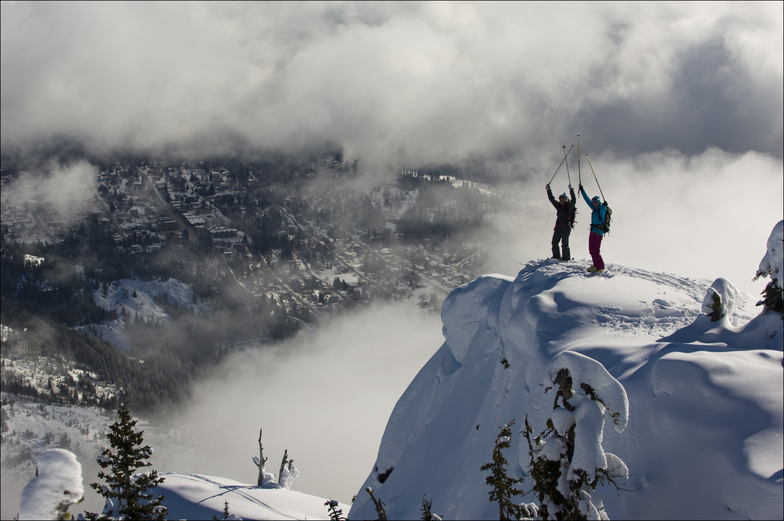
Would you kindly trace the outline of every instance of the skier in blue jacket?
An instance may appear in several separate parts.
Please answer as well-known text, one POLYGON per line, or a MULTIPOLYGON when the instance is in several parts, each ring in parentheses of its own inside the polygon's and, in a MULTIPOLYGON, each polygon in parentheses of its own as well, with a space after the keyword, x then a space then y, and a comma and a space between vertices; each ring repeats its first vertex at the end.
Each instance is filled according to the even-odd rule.
POLYGON ((599 196, 594 196, 590 200, 581 183, 578 188, 578 192, 581 192, 585 201, 592 210, 589 240, 589 252, 592 258, 593 264, 588 270, 590 272, 602 272, 605 267, 603 259, 600 253, 601 242, 604 234, 600 226, 604 224, 607 210, 607 205, 602 204, 599 196))

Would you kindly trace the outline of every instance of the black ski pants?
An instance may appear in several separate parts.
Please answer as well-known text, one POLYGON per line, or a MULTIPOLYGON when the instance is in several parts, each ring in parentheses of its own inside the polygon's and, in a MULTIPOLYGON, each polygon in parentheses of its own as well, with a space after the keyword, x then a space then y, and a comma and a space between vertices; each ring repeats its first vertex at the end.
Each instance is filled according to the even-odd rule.
POLYGON ((556 226, 553 233, 552 244, 552 256, 557 259, 564 260, 571 260, 569 243, 569 239, 571 228, 567 226, 556 226), (561 244, 562 248, 559 248, 559 243, 561 244))

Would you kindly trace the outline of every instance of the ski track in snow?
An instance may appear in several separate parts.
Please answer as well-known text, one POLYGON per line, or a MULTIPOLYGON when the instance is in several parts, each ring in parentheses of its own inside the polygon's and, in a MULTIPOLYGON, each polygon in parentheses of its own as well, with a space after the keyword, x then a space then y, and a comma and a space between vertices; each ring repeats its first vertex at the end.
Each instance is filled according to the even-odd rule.
MULTIPOLYGON (((592 307, 592 322, 600 328, 615 332, 622 332, 634 335, 662 335, 691 323, 701 312, 700 306, 709 282, 612 264, 608 264, 605 273, 591 274, 586 271, 589 263, 585 261, 558 262, 548 259, 528 263, 520 273, 533 272, 559 280, 558 284, 570 284, 563 291, 553 288, 559 309, 571 306, 584 309, 586 305, 592 307), (564 295, 567 291, 570 297, 567 302, 564 295), (640 296, 650 297, 641 301, 640 296)), ((732 318, 737 321, 752 318, 744 307, 732 318)))
MULTIPOLYGON (((155 495, 163 494, 168 498, 163 502, 169 509, 169 516, 173 518, 208 518, 212 515, 221 515, 224 505, 224 501, 228 501, 230 512, 246 519, 323 519, 327 517, 326 499, 282 488, 265 488, 241 483, 227 478, 180 472, 160 473, 165 480, 162 484, 150 491, 155 495)), ((339 508, 348 509, 349 505, 339 504, 339 508)))
MULTIPOLYGON (((219 488, 221 492, 217 492, 212 496, 205 497, 197 503, 201 504, 213 498, 222 496, 230 492, 232 492, 244 498, 249 502, 262 507, 283 517, 294 519, 287 514, 273 507, 261 500, 244 491, 243 489, 252 488, 257 489, 259 488, 241 484, 233 485, 223 484, 208 478, 207 476, 200 475, 189 473, 176 473, 176 475, 194 481, 199 481, 211 484, 219 488)), ((168 474, 175 475, 173 472, 168 474)))

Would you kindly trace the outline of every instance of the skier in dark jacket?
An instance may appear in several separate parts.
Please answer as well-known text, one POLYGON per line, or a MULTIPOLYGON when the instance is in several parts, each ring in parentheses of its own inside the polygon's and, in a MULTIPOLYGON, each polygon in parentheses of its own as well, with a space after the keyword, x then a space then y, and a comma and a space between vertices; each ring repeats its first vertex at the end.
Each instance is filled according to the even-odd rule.
POLYGON ((558 201, 554 199, 549 183, 546 187, 548 198, 557 211, 557 216, 552 239, 552 257, 556 259, 567 261, 571 259, 569 243, 569 238, 573 223, 573 218, 575 210, 576 199, 574 191, 570 184, 569 187, 571 198, 568 198, 566 193, 561 194, 558 201), (561 246, 559 249, 559 242, 561 246))

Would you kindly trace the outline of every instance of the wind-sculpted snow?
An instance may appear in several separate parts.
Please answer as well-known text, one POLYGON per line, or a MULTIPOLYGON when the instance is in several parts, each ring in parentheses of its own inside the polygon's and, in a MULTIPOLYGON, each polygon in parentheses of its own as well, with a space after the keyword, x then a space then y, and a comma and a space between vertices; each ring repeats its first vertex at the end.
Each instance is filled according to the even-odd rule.
POLYGON ((451 293, 442 305, 442 317, 449 317, 449 323, 444 322, 443 332, 453 356, 457 362, 462 362, 469 344, 487 315, 489 305, 499 298, 499 293, 503 293, 512 279, 498 275, 492 275, 479 278, 468 284, 459 287, 451 293))
POLYGON ((82 479, 82 468, 75 455, 69 451, 55 448, 42 453, 38 456, 36 477, 29 482, 22 492, 18 519, 27 520, 63 518, 70 507, 81 501, 84 494, 82 479))
MULTIPOLYGON (((548 260, 528 263, 515 278, 488 275, 456 289, 442 305, 444 344, 421 370, 396 405, 383 436, 375 466, 358 493, 349 516, 355 519, 375 518, 375 509, 365 489, 370 486, 385 505, 389 519, 419 519, 423 495, 432 501, 432 511, 451 519, 497 518, 497 505, 489 502, 486 474, 478 469, 490 460, 498 429, 514 418, 521 424, 526 415, 534 430, 543 430, 549 417, 559 432, 574 427, 589 434, 585 446, 576 446, 571 471, 605 468, 614 476, 629 477, 623 486, 634 492, 596 489, 611 518, 779 518, 782 510, 782 322, 779 315, 752 316, 760 311, 726 280, 717 281, 711 290, 721 294, 727 315, 713 323, 702 308, 710 283, 609 264, 607 274, 587 275, 585 261, 558 263, 548 260), (575 411, 554 410, 553 376, 559 368, 568 368, 576 389, 584 382, 597 399, 570 398, 575 411), (612 422, 615 428, 602 431, 604 422, 612 422)), ((529 461, 527 444, 516 432, 506 453, 511 477, 526 476, 525 490, 531 490, 531 478, 525 475, 529 461)), ((535 501, 530 495, 518 501, 535 501)))
POLYGON ((740 293, 730 282, 723 278, 718 278, 713 283, 708 290, 705 295, 702 306, 702 310, 704 314, 710 315, 713 310, 711 306, 715 295, 719 297, 721 305, 721 316, 733 316, 736 312, 737 308, 743 305, 743 299, 740 293))
POLYGON ((628 423, 629 407, 627 395, 624 388, 615 378, 610 375, 602 364, 595 360, 577 352, 565 351, 556 357, 550 370, 548 379, 543 382, 545 386, 549 386, 560 369, 567 369, 572 379, 572 388, 579 389, 583 385, 589 385, 598 402, 608 409, 617 433, 623 432, 628 423))

